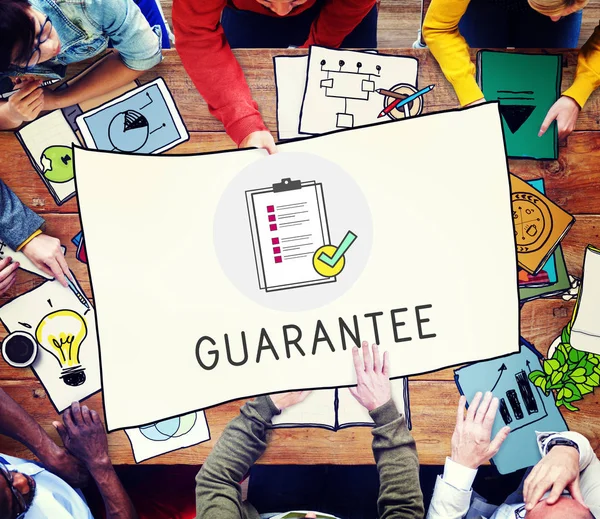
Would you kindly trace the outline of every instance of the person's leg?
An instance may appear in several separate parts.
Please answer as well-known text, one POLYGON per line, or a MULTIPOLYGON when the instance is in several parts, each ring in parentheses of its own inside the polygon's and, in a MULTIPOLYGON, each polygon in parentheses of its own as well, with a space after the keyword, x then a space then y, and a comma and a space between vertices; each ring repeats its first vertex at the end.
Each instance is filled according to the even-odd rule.
POLYGON ((307 39, 312 23, 318 14, 321 6, 316 5, 296 16, 281 17, 264 15, 231 7, 225 7, 222 14, 221 23, 229 44, 231 48, 285 48, 302 45, 307 39))
POLYGON ((483 0, 471 0, 465 13, 459 23, 459 31, 471 48, 504 48, 509 46, 508 40, 509 36, 508 31, 508 16, 505 8, 502 4, 483 0))
POLYGON ((377 33, 378 11, 376 4, 360 23, 344 40, 341 46, 343 48, 370 49, 377 49, 377 33))
POLYGON ((549 17, 541 14, 530 8, 518 16, 515 21, 515 41, 514 46, 520 48, 577 48, 582 19, 582 11, 577 12, 561 19, 557 22, 553 22, 549 17))

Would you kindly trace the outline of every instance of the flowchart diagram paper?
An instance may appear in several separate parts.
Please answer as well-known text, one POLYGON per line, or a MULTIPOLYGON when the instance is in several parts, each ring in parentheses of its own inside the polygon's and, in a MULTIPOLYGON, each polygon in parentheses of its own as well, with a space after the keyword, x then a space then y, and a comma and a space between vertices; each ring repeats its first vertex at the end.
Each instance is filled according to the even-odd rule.
POLYGON ((254 149, 190 156, 143 156, 75 149, 76 181, 96 307, 106 419, 109 430, 142 425, 244 397, 287 390, 345 387, 356 383, 350 349, 364 341, 377 342, 390 353, 392 379, 512 353, 519 348, 519 315, 515 247, 508 173, 497 103, 487 105, 339 132, 281 145, 276 156, 254 149), (137 254, 158 241, 167 241, 169 253, 137 254), (472 270, 483 266, 495 274, 482 283, 472 270), (265 190, 269 197, 250 204, 247 197, 265 190), (303 262, 298 279, 288 266, 294 261, 303 262), (295 198, 307 188, 310 198, 295 198))

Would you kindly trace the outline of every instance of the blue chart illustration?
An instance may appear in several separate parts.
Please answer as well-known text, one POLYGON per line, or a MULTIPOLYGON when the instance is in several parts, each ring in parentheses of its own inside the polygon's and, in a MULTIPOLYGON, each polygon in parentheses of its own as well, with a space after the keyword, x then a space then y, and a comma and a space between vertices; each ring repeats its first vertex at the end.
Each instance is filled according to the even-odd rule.
POLYGON ((159 422, 138 428, 143 436, 152 441, 164 441, 183 436, 191 431, 196 423, 197 417, 196 412, 189 414, 164 420, 159 422))
POLYGON ((150 84, 134 95, 118 103, 107 106, 89 115, 83 117, 93 139, 96 148, 101 150, 134 153, 153 153, 181 140, 182 136, 175 118, 179 114, 174 114, 167 104, 165 97, 165 90, 160 89, 158 84, 150 84))

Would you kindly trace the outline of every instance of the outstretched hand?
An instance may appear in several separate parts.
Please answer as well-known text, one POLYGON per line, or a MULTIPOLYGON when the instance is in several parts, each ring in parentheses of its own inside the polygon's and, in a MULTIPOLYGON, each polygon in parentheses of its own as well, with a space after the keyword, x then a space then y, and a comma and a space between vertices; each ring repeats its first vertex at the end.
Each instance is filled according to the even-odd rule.
POLYGON ((357 379, 357 387, 349 387, 349 391, 358 402, 370 412, 388 402, 391 398, 391 386, 389 378, 389 355, 386 351, 383 356, 383 360, 380 358, 378 345, 372 344, 372 353, 366 340, 362 342, 363 360, 361 357, 358 348, 354 347, 352 353, 357 379))
POLYGON ((572 446, 555 446, 532 470, 524 482, 523 495, 527 510, 532 510, 549 489, 551 492, 546 501, 550 505, 555 504, 566 487, 569 491, 572 497, 587 509, 579 484, 579 452, 572 446))
POLYGON ((287 408, 291 406, 299 403, 306 399, 306 398, 312 391, 296 391, 294 392, 289 392, 270 395, 271 400, 280 411, 282 411, 287 408))
POLYGON ((491 439, 492 429, 499 404, 498 398, 494 398, 491 392, 486 393, 482 400, 482 393, 478 392, 473 399, 465 417, 466 398, 461 396, 458 404, 456 425, 451 441, 452 451, 451 460, 459 464, 474 469, 487 462, 497 453, 510 432, 510 428, 506 425, 498 432, 493 440, 491 439))
POLYGON ((12 287, 16 280, 16 276, 19 265, 18 261, 13 263, 11 257, 7 257, 0 261, 0 296, 6 292, 12 287))
POLYGON ((70 277, 70 271, 60 245, 60 240, 44 234, 40 234, 27 243, 22 249, 27 258, 31 260, 36 267, 58 280, 63 286, 67 287, 67 281, 66 276, 70 277))
POLYGON ((57 430, 66 449, 89 468, 110 464, 107 436, 100 418, 97 412, 89 409, 86 405, 80 406, 79 402, 74 402, 63 414, 63 423, 53 421, 53 425, 57 430))
POLYGON ((274 154, 278 152, 278 150, 273 137, 271 133, 267 131, 257 131, 251 133, 243 139, 238 148, 257 148, 266 149, 269 154, 274 154))
POLYGON ((567 96, 561 96, 550 108, 541 126, 538 136, 541 137, 548 129, 553 121, 556 120, 559 140, 563 140, 568 137, 575 127, 580 110, 578 103, 573 99, 567 96))

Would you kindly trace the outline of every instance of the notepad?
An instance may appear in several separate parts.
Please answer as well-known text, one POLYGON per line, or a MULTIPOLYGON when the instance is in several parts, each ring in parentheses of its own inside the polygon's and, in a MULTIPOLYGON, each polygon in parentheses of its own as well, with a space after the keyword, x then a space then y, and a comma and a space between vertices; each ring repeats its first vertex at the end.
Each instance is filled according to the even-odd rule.
POLYGON ((558 134, 555 121, 542 137, 537 137, 540 127, 550 108, 560 96, 560 89, 562 70, 561 56, 548 54, 526 54, 482 50, 477 53, 477 80, 487 101, 499 101, 499 108, 503 124, 507 155, 512 158, 558 159, 558 134))
POLYGON ((259 287, 268 292, 318 284, 336 282, 336 277, 324 277, 318 274, 313 265, 313 255, 321 247, 330 243, 329 232, 322 182, 293 180, 288 178, 270 186, 247 191, 246 195, 259 287))
MULTIPOLYGON (((320 427, 336 431, 344 428, 358 426, 372 426, 373 422, 366 408, 359 404, 351 394, 348 388, 329 389, 315 390, 302 402, 290 408, 273 418, 274 427, 320 427)), ((392 389, 392 397, 399 412, 404 415, 407 427, 411 429, 411 416, 410 412, 408 382, 406 378, 399 378, 390 381, 392 389)))
POLYGON ((541 458, 536 439, 536 431, 563 431, 569 429, 556 405, 552 392, 547 396, 529 380, 529 374, 533 371, 541 368, 542 355, 530 344, 521 337, 520 344, 520 352, 490 360, 478 362, 455 370, 455 381, 460 393, 466 396, 467 404, 471 402, 476 392, 492 391, 500 401, 499 407, 492 430, 492 438, 507 424, 512 430, 492 461, 502 475, 527 467, 535 465, 541 458))
POLYGON ((33 166, 54 199, 57 205, 61 205, 75 195, 74 170, 72 156, 72 145, 79 145, 79 140, 61 111, 57 110, 34 121, 18 131, 16 135, 26 152, 33 166))
POLYGON ((510 178, 511 186, 511 195, 517 252, 518 264, 529 273, 536 274, 547 261, 575 221, 574 217, 562 209, 544 195, 516 176, 511 174, 510 178))

